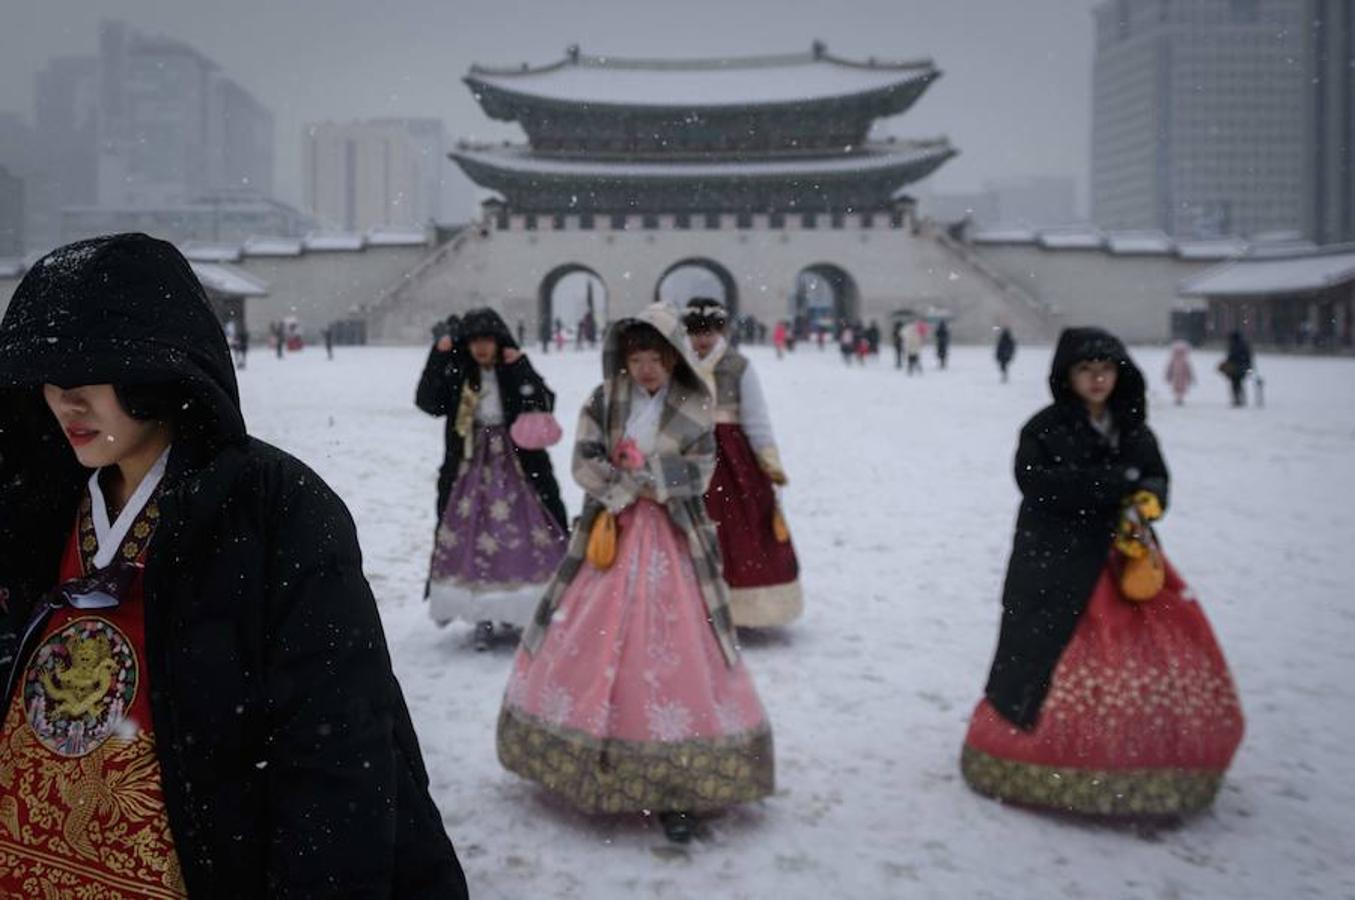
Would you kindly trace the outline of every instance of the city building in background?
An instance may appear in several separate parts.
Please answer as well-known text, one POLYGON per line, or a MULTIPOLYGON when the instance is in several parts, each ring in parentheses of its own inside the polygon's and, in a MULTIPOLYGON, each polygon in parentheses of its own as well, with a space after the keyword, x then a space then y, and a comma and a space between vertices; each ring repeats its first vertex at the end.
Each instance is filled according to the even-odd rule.
POLYGON ((1177 237, 1249 236, 1279 232, 1312 235, 1308 169, 1311 159, 1309 33, 1312 0, 1107 0, 1095 8, 1091 170, 1092 218, 1100 227, 1112 229, 1158 229, 1177 237))
POLYGON ((1355 5, 1348 0, 1309 0, 1311 7, 1309 35, 1310 79, 1311 90, 1309 171, 1313 174, 1308 193, 1311 204, 1311 237, 1320 244, 1355 242, 1355 5))
POLYGON ((252 236, 299 237, 316 229, 317 224, 313 218, 282 202, 247 191, 222 191, 204 195, 186 203, 148 204, 113 206, 64 207, 61 212, 61 232, 64 242, 119 231, 140 231, 181 241, 242 241, 252 236))
POLYGON ((105 207, 160 207, 191 202, 214 191, 245 189, 269 196, 273 182, 273 121, 271 113, 199 51, 180 41, 141 34, 123 23, 105 21, 100 30, 98 161, 98 205, 105 207))
POLYGON ((98 202, 99 57, 91 55, 53 58, 34 78, 34 126, 36 146, 41 148, 41 153, 25 174, 29 197, 28 240, 30 247, 50 247, 60 242, 60 211, 63 207, 92 205, 98 202))
POLYGON ((24 248, 25 210, 24 181, 0 165, 0 258, 21 256, 24 248))
POLYGON ((445 146, 444 128, 440 120, 418 119, 383 119, 348 123, 317 123, 306 127, 303 146, 303 185, 305 209, 328 227, 350 232, 380 227, 413 228, 425 226, 440 215, 445 146))

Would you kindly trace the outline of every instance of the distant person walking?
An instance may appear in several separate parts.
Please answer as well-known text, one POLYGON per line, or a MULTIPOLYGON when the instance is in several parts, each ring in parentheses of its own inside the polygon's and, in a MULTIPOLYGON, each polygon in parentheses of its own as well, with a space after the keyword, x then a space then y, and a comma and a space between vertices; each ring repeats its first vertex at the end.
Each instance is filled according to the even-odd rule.
POLYGON ((1190 361, 1190 346, 1186 341, 1178 340, 1172 343, 1170 350, 1171 354, 1165 372, 1165 379, 1171 388, 1176 405, 1182 405, 1186 394, 1195 381, 1194 373, 1190 361))
POLYGON ((947 366, 950 340, 950 331, 947 320, 943 319, 937 325, 935 334, 936 350, 940 370, 945 370, 947 366))
POLYGON ((851 326, 844 323, 841 327, 839 334, 839 348, 845 365, 850 365, 855 351, 855 333, 851 326))
POLYGON ((789 327, 783 319, 776 323, 773 333, 773 343, 778 360, 782 358, 787 348, 789 327))
POLYGON ((1009 381, 1008 370, 1016 351, 1016 341, 1009 327, 1003 326, 1000 331, 996 345, 995 355, 1001 374, 1001 379, 1004 384, 1009 381))
POLYGON ((332 361, 334 357, 334 328, 332 324, 324 329, 322 333, 325 351, 326 351, 327 359, 332 361))
POLYGON ((900 370, 903 368, 904 350, 904 332, 905 326, 902 321, 898 321, 893 325, 892 332, 892 342, 895 355, 895 368, 900 370))
POLYGON ((1218 369, 1229 380, 1232 396, 1232 406, 1237 407, 1244 407, 1246 403, 1245 382, 1248 375, 1253 370, 1253 357, 1250 345, 1240 331, 1234 330, 1229 334, 1229 345, 1226 357, 1218 369))
POLYGON ((904 350, 907 362, 907 373, 910 377, 915 374, 921 375, 923 371, 920 360, 922 349, 925 339, 925 323, 919 319, 904 325, 903 332, 904 350))

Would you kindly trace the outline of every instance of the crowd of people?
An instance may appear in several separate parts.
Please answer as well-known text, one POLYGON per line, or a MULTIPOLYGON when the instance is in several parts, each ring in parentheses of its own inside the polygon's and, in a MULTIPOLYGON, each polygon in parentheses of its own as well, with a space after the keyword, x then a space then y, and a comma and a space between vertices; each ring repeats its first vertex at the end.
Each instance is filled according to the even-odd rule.
MULTIPOLYGON (((465 878, 439 813, 361 563, 355 528, 341 500, 306 465, 246 434, 229 347, 199 282, 174 246, 138 234, 70 244, 29 270, 0 324, 0 670, 7 684, 0 718, 0 895, 39 896, 51 885, 68 896, 466 896, 465 878)), ((516 643, 496 728, 502 766, 588 814, 653 813, 672 842, 690 842, 708 813, 771 795, 776 779, 773 727, 739 647, 738 631, 791 625, 806 608, 797 555, 780 499, 789 482, 758 373, 731 338, 729 312, 714 298, 694 297, 681 309, 661 303, 612 323, 601 336, 600 381, 580 404, 569 473, 584 491, 584 507, 570 518, 546 449, 562 439, 556 396, 499 314, 484 307, 439 322, 415 395, 420 410, 447 419, 426 598, 433 620, 472 622, 476 649, 516 643)), ((1183 816, 1210 806, 1244 731, 1238 693, 1201 607, 1156 540, 1153 525, 1169 508, 1169 468, 1147 418, 1145 378, 1120 340, 1098 328, 1072 328, 1061 334, 1048 379, 1052 400, 1019 431, 1014 469, 1022 500, 1004 585, 999 644, 960 752, 960 772, 974 791, 1025 806, 1110 817, 1183 816)), ((945 368, 950 326, 916 319, 894 329, 896 364, 918 374, 928 338, 945 368)), ((836 338, 847 361, 879 350, 879 328, 843 323, 836 338)), ((1180 399, 1194 379, 1185 352, 1174 352, 1165 376, 1180 399)), ((993 350, 1004 381, 1017 345, 1004 328, 993 350)), ((1254 363, 1237 348, 1228 361, 1244 378, 1254 363)))

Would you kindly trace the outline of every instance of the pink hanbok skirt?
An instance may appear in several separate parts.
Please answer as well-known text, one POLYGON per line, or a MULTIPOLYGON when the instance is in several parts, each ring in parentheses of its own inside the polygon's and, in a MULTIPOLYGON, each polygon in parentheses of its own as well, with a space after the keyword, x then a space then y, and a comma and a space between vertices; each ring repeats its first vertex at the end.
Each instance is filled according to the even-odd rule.
POLYGON ((771 794, 774 780, 771 730, 744 662, 728 663, 713 633, 685 538, 660 505, 642 499, 620 515, 617 562, 605 572, 586 563, 565 592, 544 641, 536 655, 519 649, 498 724, 498 754, 505 768, 537 782, 586 812, 709 811, 771 794))

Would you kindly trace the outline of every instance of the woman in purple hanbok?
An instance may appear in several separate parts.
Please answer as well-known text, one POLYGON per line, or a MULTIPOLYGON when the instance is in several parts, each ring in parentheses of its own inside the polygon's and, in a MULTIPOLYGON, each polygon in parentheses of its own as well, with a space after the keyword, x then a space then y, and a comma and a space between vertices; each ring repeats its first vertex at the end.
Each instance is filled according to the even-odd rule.
POLYGON ((496 622, 511 631, 526 624, 565 551, 567 532, 566 517, 545 445, 551 437, 524 425, 540 425, 553 407, 554 396, 517 346, 501 316, 488 308, 473 310, 456 323, 456 333, 442 335, 433 349, 419 386, 418 405, 431 414, 448 416, 447 456, 439 486, 439 519, 429 577, 430 614, 441 625, 457 618, 476 623, 476 647, 486 650, 494 639, 496 622))

